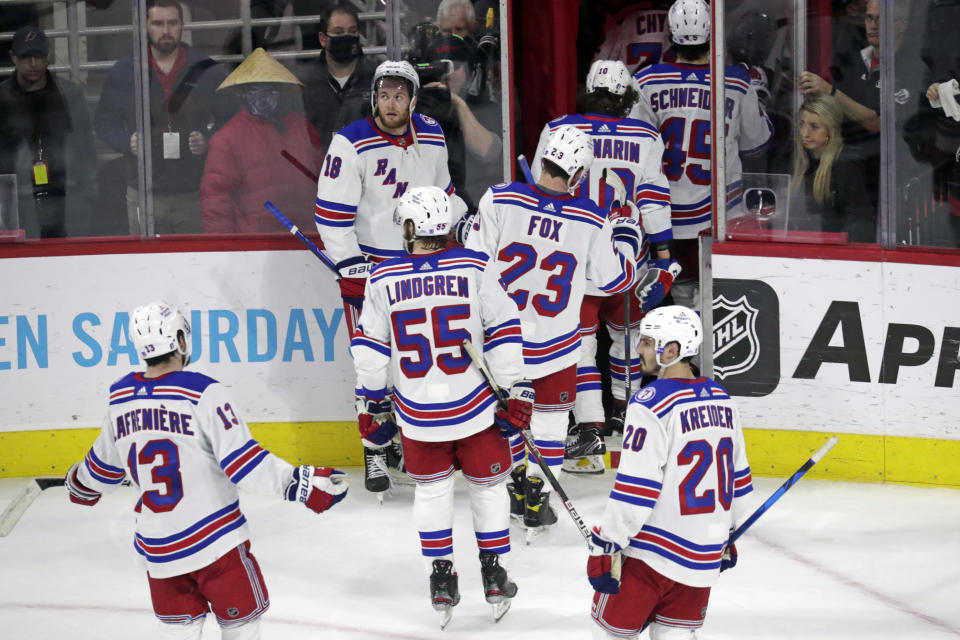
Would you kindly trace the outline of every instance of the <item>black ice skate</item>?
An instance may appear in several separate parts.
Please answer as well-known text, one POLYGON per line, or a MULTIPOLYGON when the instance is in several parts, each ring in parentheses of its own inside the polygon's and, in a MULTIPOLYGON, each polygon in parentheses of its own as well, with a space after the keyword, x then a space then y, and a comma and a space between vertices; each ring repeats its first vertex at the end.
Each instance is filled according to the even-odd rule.
POLYGON ((605 470, 603 456, 606 452, 606 446, 600 434, 604 426, 602 422, 594 423, 580 423, 570 432, 576 434, 574 438, 568 439, 565 449, 565 455, 562 470, 571 473, 602 474, 605 470))
POLYGON ((511 517, 521 521, 524 518, 525 508, 526 466, 520 465, 511 470, 511 478, 512 482, 507 482, 507 490, 510 497, 510 509, 511 517))
POLYGON ((385 449, 388 468, 395 469, 401 473, 405 473, 405 468, 403 451, 401 442, 398 437, 389 442, 385 449))
POLYGON ((390 489, 391 483, 387 461, 386 448, 376 449, 364 447, 363 453, 364 457, 365 477, 364 484, 367 491, 373 492, 378 494, 378 499, 382 504, 383 498, 383 494, 390 489))
POLYGON ((548 527, 557 522, 557 516, 549 504, 550 491, 544 491, 544 482, 542 478, 532 477, 527 479, 525 501, 524 525, 527 529, 527 545, 548 527))
POLYGON ((511 600, 516 594, 518 589, 515 583, 510 580, 505 569, 499 565, 499 556, 491 551, 481 551, 479 555, 481 566, 481 575, 484 588, 486 601, 492 605, 494 621, 497 622, 504 616, 511 606, 511 600))
POLYGON ((460 602, 460 596, 458 588, 458 575, 453 569, 453 563, 449 560, 438 559, 433 561, 430 579, 430 589, 433 608, 441 614, 441 630, 447 625, 452 617, 452 608, 460 602))

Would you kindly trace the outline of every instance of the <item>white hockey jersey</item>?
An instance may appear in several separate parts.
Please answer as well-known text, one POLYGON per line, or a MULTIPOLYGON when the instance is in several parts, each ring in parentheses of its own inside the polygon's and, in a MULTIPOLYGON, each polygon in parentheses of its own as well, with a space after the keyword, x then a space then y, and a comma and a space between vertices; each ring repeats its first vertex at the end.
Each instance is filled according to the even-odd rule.
POLYGON ((723 550, 732 526, 747 516, 747 496, 753 489, 738 410, 725 390, 713 380, 703 377, 693 380, 659 379, 644 387, 632 397, 627 409, 619 468, 600 525, 603 536, 621 546, 625 555, 642 560, 659 573, 677 582, 696 587, 708 587, 716 582, 723 550))
POLYGON ((671 2, 658 1, 636 2, 613 15, 607 15, 604 26, 604 38, 593 61, 606 59, 621 60, 631 73, 635 73, 645 67, 663 61, 672 44, 670 38, 667 16, 671 2))
POLYGON ((128 473, 141 492, 136 507, 135 548, 145 559, 149 575, 157 579, 184 574, 207 566, 249 538, 248 525, 240 509, 237 485, 258 493, 281 496, 288 490, 294 470, 290 464, 265 450, 251 435, 238 406, 221 383, 198 372, 180 371, 147 380, 141 373, 130 373, 110 386, 108 412, 99 435, 78 470, 78 479, 84 486, 102 493, 115 489, 128 473))
POLYGON ((672 240, 670 208, 670 187, 662 168, 663 143, 656 127, 646 122, 592 114, 563 116, 547 123, 541 134, 531 171, 535 179, 539 179, 543 154, 549 135, 557 128, 564 125, 574 126, 592 136, 594 147, 594 160, 590 171, 581 183, 577 195, 589 198, 603 210, 607 210, 614 197, 612 190, 603 180, 604 169, 616 172, 626 188, 628 200, 636 204, 640 212, 645 238, 653 243, 672 240))
POLYGON ((455 193, 448 169, 448 155, 444 136, 438 122, 415 112, 411 117, 411 125, 416 134, 416 145, 413 135, 392 136, 381 131, 370 117, 358 120, 343 128, 333 137, 322 167, 318 181, 315 220, 327 255, 335 262, 363 255, 374 262, 405 255, 401 236, 393 222, 393 213, 397 200, 411 187, 438 186, 450 195, 454 223, 466 212, 466 205, 455 193))
MULTIPOLYGON (((711 192, 710 77, 709 64, 660 63, 642 70, 635 76, 639 84, 640 98, 630 115, 653 124, 660 130, 664 146, 663 169, 670 185, 674 237, 678 239, 695 239, 701 230, 710 229, 712 217, 711 192)), ((740 65, 725 67, 725 91, 727 206, 729 210, 740 206, 742 199, 742 166, 739 154, 758 153, 770 139, 772 126, 759 101, 746 70, 740 65)))
POLYGON ((379 263, 370 274, 359 324, 350 343, 359 387, 357 395, 380 401, 387 393, 388 378, 393 382, 393 405, 398 424, 407 438, 430 442, 455 440, 472 435, 493 425, 496 397, 461 345, 468 338, 482 354, 497 384, 506 389, 522 377, 522 341, 518 309, 499 282, 500 272, 486 254, 462 248, 457 248, 424 255, 411 255, 379 263))
POLYGON ((580 340, 580 310, 588 277, 606 295, 625 292, 634 281, 636 264, 615 249, 612 241, 611 226, 604 211, 587 198, 547 193, 536 186, 515 182, 491 186, 481 200, 465 246, 496 257, 502 272, 501 282, 519 308, 523 336, 524 374, 529 379, 537 379, 571 366, 579 360, 580 340))

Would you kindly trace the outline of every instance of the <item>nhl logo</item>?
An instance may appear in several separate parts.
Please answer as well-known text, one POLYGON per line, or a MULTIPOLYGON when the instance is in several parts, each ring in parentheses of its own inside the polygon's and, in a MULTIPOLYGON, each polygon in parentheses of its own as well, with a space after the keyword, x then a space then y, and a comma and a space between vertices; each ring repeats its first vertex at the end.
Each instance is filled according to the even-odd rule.
POLYGON ((496 474, 500 472, 501 470, 501 464, 499 463, 495 463, 491 465, 490 470, 492 474, 496 474))
POLYGON ((751 369, 758 361, 760 354, 756 325, 758 310, 750 305, 745 294, 734 301, 728 300, 723 294, 714 300, 713 308, 714 372, 719 380, 731 376, 741 374, 751 369))
POLYGON ((569 398, 569 392, 565 391, 559 393, 559 402, 564 403, 562 402, 567 402, 569 398))
POLYGON ((227 612, 228 616, 235 618, 239 615, 239 609, 235 607, 231 607, 227 609, 227 612))

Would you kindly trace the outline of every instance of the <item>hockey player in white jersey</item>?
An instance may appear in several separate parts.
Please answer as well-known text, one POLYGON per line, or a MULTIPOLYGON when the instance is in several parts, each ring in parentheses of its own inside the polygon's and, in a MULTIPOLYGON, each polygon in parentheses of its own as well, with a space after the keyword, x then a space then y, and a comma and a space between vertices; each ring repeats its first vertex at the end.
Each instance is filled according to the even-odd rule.
POLYGON ((704 622, 711 586, 717 582, 718 574, 736 563, 736 548, 728 543, 728 532, 748 515, 747 497, 753 489, 739 413, 728 393, 716 381, 694 375, 689 361, 697 354, 703 337, 699 317, 687 307, 672 305, 653 310, 642 320, 635 353, 645 373, 659 373, 659 378, 634 394, 628 407, 618 472, 602 517, 592 531, 592 551, 586 568, 594 592, 592 612, 595 638, 635 638, 648 623, 652 640, 693 639, 704 622))
POLYGON ((239 505, 237 487, 299 503, 320 514, 344 498, 348 489, 344 474, 334 469, 304 465, 296 467, 273 455, 252 438, 237 401, 221 383, 200 373, 183 370, 188 363, 189 322, 176 309, 160 301, 137 308, 132 315, 130 337, 147 370, 128 374, 110 386, 108 411, 100 434, 82 462, 72 465, 65 482, 71 502, 91 506, 128 476, 139 490, 134 545, 145 561, 153 606, 166 639, 199 640, 206 612, 212 610, 221 628, 221 637, 228 640, 251 640, 259 638, 259 619, 269 605, 268 594, 257 561, 250 552, 249 528, 239 505))
MULTIPOLYGON (((331 141, 318 181, 315 220, 327 254, 337 265, 340 275, 339 281, 349 335, 353 334, 362 305, 367 275, 372 264, 405 254, 400 239, 394 231, 391 216, 398 200, 409 188, 430 185, 440 187, 452 196, 455 218, 459 219, 467 207, 454 191, 447 164, 448 157, 444 135, 437 121, 414 112, 419 84, 418 76, 409 62, 388 60, 379 65, 374 74, 371 97, 374 116, 355 121, 338 132, 331 141)), ((393 446, 364 450, 367 490, 380 493, 387 490, 391 484, 386 465, 393 446)))
MULTIPOLYGON (((712 229, 710 103, 710 7, 702 0, 677 0, 670 9, 668 18, 672 39, 676 46, 677 63, 666 62, 648 67, 636 74, 640 96, 630 115, 658 126, 664 143, 663 168, 670 183, 675 255, 683 270, 671 291, 676 303, 698 308, 699 271, 698 236, 712 229)), ((747 70, 739 65, 725 67, 725 119, 727 125, 725 143, 727 209, 742 206, 742 167, 739 153, 756 154, 763 150, 772 133, 772 126, 759 101, 747 70)))
POLYGON ((593 61, 612 59, 623 61, 630 73, 635 73, 649 65, 670 59, 669 52, 671 45, 667 20, 667 15, 671 2, 662 0, 650 0, 638 2, 632 0, 628 2, 604 2, 593 9, 604 14, 603 40, 593 61), (617 4, 626 5, 618 9, 617 4))
MULTIPOLYGON (((591 135, 595 155, 589 173, 580 186, 579 195, 588 197, 604 209, 610 209, 610 217, 630 216, 642 222, 645 249, 641 262, 647 262, 647 244, 650 252, 649 267, 659 269, 662 276, 644 291, 636 290, 636 295, 608 296, 589 283, 581 312, 581 358, 577 368, 577 396, 574 412, 576 426, 567 447, 563 469, 571 472, 602 473, 604 446, 600 433, 604 431, 605 413, 602 402, 601 379, 596 360, 598 323, 603 320, 611 339, 609 358, 616 418, 620 427, 627 400, 625 366, 625 302, 630 302, 629 318, 632 330, 639 326, 644 310, 653 308, 663 300, 678 268, 670 258, 672 238, 669 184, 662 170, 663 144, 656 126, 627 116, 638 97, 635 82, 622 62, 615 60, 598 60, 592 64, 586 79, 586 91, 578 101, 578 114, 563 116, 547 123, 541 135, 533 166, 538 167, 549 135, 560 126, 571 125, 591 135), (613 173, 626 190, 626 202, 622 202, 607 182, 613 173)), ((639 371, 632 371, 631 382, 639 380, 639 371)))
POLYGON ((407 472, 415 480, 414 516, 428 573, 433 606, 441 613, 444 627, 461 596, 453 559, 454 471, 459 468, 467 480, 486 600, 493 605, 495 620, 505 613, 518 589, 505 573, 505 558, 510 549, 509 501, 501 485, 511 470, 511 451, 505 437, 528 427, 533 405, 533 387, 522 375, 523 360, 520 319, 517 308, 499 282, 500 270, 487 254, 464 248, 445 249, 452 221, 448 196, 436 186, 409 189, 396 206, 394 220, 410 254, 379 263, 370 274, 363 311, 351 344, 358 380, 358 411, 363 439, 378 445, 391 439, 396 429, 389 415, 387 380, 393 380, 393 407, 401 433, 407 472), (497 409, 497 398, 463 348, 466 339, 481 350, 497 383, 509 399, 507 410, 497 409))
MULTIPOLYGON (((540 179, 534 184, 512 183, 492 186, 482 198, 465 246, 495 257, 503 273, 501 281, 519 308, 523 329, 524 374, 533 381, 537 399, 531 423, 532 436, 547 465, 558 468, 562 464, 569 412, 574 405, 576 393, 576 367, 580 350, 580 310, 588 279, 609 295, 622 294, 633 285, 640 246, 640 232, 636 221, 626 216, 610 222, 605 211, 588 198, 571 195, 589 171, 594 155, 591 136, 573 126, 560 126, 551 134, 542 154, 540 179)), ((511 511, 533 530, 556 522, 556 514, 549 505, 549 492, 544 491, 543 472, 535 462, 529 468, 529 478, 523 478, 523 443, 518 437, 512 444, 517 467, 513 482, 511 511)))

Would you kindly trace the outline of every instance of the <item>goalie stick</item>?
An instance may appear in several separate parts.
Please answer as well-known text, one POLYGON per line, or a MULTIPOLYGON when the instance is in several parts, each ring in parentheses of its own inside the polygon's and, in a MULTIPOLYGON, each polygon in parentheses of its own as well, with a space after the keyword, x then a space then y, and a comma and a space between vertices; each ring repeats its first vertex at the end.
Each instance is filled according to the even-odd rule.
MULTIPOLYGON (((552 472, 530 436, 526 431, 519 431, 527 448, 534 457, 552 487, 562 501, 564 506, 580 532, 591 547, 590 540, 591 533, 578 513, 564 490, 552 472)), ((507 409, 507 403, 501 394, 500 390, 486 366, 480 355, 470 340, 465 339, 462 343, 464 351, 478 369, 497 398, 498 406, 502 409, 507 409)))
POLYGON ((750 527, 800 479, 803 475, 826 455, 838 441, 837 436, 833 436, 822 446, 791 476, 759 507, 738 527, 732 533, 729 538, 728 545, 732 545, 750 527))
POLYGON ((10 533, 25 512, 41 493, 45 489, 64 485, 64 478, 31 478, 28 483, 13 499, 0 516, 0 537, 5 537, 10 533))

